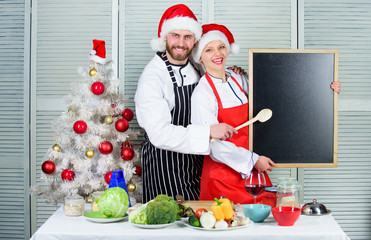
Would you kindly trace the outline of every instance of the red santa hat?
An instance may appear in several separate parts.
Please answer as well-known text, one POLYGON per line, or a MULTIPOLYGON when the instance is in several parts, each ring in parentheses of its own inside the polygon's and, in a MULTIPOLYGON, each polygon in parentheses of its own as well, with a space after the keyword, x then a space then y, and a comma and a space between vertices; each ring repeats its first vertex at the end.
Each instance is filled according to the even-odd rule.
POLYGON ((90 60, 98 63, 103 64, 106 62, 106 56, 105 41, 101 40, 94 39, 93 42, 93 50, 90 51, 90 60))
POLYGON ((171 7, 166 10, 163 15, 160 21, 158 29, 158 37, 151 40, 151 48, 156 51, 164 51, 166 48, 165 38, 167 34, 174 30, 188 30, 195 35, 195 39, 197 42, 200 38, 202 33, 202 28, 193 12, 184 4, 179 4, 171 7))
POLYGON ((228 52, 228 54, 238 54, 240 50, 240 46, 236 43, 232 34, 224 25, 212 24, 206 24, 202 26, 202 28, 203 32, 200 40, 193 50, 192 55, 195 62, 200 63, 200 60, 201 54, 204 49, 210 42, 219 40, 225 44, 227 48, 228 52))

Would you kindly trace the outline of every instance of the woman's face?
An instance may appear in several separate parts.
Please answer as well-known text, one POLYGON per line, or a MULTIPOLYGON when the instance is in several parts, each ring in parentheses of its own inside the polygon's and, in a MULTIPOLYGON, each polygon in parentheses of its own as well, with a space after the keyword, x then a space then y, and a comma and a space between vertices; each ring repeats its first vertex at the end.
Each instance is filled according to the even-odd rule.
POLYGON ((217 71, 224 70, 226 64, 228 52, 227 48, 224 43, 218 40, 214 41, 213 41, 206 45, 201 54, 200 60, 208 72, 213 72, 217 71))

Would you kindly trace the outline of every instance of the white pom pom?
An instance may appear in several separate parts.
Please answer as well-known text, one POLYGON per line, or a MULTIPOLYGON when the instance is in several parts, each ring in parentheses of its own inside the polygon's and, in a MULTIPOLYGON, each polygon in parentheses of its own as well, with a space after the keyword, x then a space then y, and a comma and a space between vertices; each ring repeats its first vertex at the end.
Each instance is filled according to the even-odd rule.
POLYGON ((159 52, 165 51, 166 47, 166 43, 165 43, 164 39, 160 38, 153 38, 151 41, 150 45, 151 45, 152 50, 157 51, 161 51, 159 52))
POLYGON ((95 55, 96 54, 96 50, 91 50, 90 53, 90 55, 95 55))
POLYGON ((236 55, 234 54, 239 54, 240 50, 240 48, 239 44, 235 43, 232 43, 231 46, 231 54, 236 55))

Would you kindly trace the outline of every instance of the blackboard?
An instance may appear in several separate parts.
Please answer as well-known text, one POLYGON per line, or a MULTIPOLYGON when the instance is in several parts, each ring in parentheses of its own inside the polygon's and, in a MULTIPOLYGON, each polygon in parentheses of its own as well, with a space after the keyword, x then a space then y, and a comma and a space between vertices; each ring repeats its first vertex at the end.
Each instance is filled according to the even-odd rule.
POLYGON ((261 110, 265 108, 271 109, 273 113, 271 119, 264 123, 256 122, 250 126, 250 149, 258 154, 269 157, 278 164, 278 167, 337 167, 337 94, 329 87, 333 81, 337 81, 338 50, 304 50, 282 49, 249 49, 249 118, 254 117, 261 110))

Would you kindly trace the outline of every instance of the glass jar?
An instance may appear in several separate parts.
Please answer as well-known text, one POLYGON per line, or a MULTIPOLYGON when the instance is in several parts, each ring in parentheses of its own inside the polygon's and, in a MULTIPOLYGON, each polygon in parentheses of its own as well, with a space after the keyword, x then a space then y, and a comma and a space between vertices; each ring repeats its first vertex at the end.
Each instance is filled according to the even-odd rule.
POLYGON ((105 191, 95 191, 97 192, 93 192, 92 195, 93 199, 92 204, 92 211, 99 211, 98 206, 98 204, 97 204, 100 197, 104 192, 105 191))
POLYGON ((65 197, 64 202, 64 212, 66 216, 80 216, 84 214, 85 208, 84 198, 83 197, 78 195, 73 195, 75 196, 69 196, 65 197))
POLYGON ((301 191, 302 187, 301 186, 295 178, 280 178, 278 179, 277 192, 277 207, 286 206, 288 206, 300 208, 300 199, 301 191))

